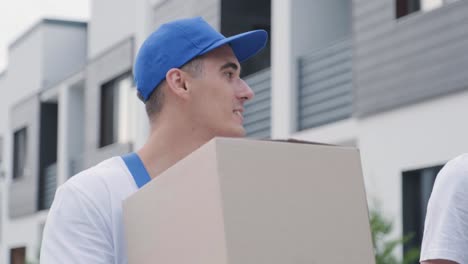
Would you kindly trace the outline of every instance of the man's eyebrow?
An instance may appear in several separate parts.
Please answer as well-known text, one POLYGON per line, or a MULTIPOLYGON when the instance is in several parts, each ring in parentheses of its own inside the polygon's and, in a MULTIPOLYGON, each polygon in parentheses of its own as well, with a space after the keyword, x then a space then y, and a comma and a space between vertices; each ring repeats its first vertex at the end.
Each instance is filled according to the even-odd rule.
POLYGON ((238 70, 239 68, 240 67, 236 64, 232 62, 228 62, 226 63, 220 67, 220 71, 224 70, 228 68, 233 68, 231 69, 238 70))

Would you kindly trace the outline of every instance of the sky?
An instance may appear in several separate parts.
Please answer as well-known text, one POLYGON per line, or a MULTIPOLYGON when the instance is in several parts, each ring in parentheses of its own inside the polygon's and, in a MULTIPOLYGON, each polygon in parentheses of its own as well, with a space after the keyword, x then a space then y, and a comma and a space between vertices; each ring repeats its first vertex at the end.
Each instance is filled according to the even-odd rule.
POLYGON ((71 20, 88 21, 90 14, 90 0, 0 0, 0 72, 4 71, 7 68, 8 60, 7 56, 8 52, 8 46, 16 39, 42 18, 54 18, 71 20))

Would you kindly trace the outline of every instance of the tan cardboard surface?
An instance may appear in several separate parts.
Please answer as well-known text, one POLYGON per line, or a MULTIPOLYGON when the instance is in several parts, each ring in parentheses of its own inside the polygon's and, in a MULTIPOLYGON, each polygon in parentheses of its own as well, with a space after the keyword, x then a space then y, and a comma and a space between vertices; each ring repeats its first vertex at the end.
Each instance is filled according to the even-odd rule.
POLYGON ((177 263, 206 264, 295 263, 299 264, 314 263, 374 263, 364 187, 358 150, 353 148, 310 144, 219 138, 208 143, 162 174, 124 202, 124 211, 129 253, 129 263, 177 263))

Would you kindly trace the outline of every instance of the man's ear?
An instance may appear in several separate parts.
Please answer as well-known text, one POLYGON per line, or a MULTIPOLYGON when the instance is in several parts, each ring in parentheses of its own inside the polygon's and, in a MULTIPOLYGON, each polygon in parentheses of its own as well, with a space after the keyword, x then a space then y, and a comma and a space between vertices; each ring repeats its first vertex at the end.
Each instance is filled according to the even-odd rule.
POLYGON ((175 94, 184 98, 188 96, 188 90, 186 86, 186 79, 187 77, 185 73, 181 70, 176 68, 173 68, 168 71, 166 75, 166 79, 167 85, 169 90, 175 94))

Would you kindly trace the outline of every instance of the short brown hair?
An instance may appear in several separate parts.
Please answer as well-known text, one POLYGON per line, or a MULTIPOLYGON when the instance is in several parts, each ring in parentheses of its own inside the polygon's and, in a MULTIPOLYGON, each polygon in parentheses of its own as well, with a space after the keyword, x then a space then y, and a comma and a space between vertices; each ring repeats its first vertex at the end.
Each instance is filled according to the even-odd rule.
MULTIPOLYGON (((146 112, 151 122, 161 111, 164 103, 164 98, 165 96, 162 87, 165 81, 165 80, 156 86, 156 87, 150 95, 145 103, 146 112)), ((193 77, 199 77, 203 72, 203 64, 200 56, 193 59, 187 63, 183 65, 180 69, 190 73, 193 77)), ((144 101, 143 97, 139 92, 137 95, 140 100, 144 101)))

